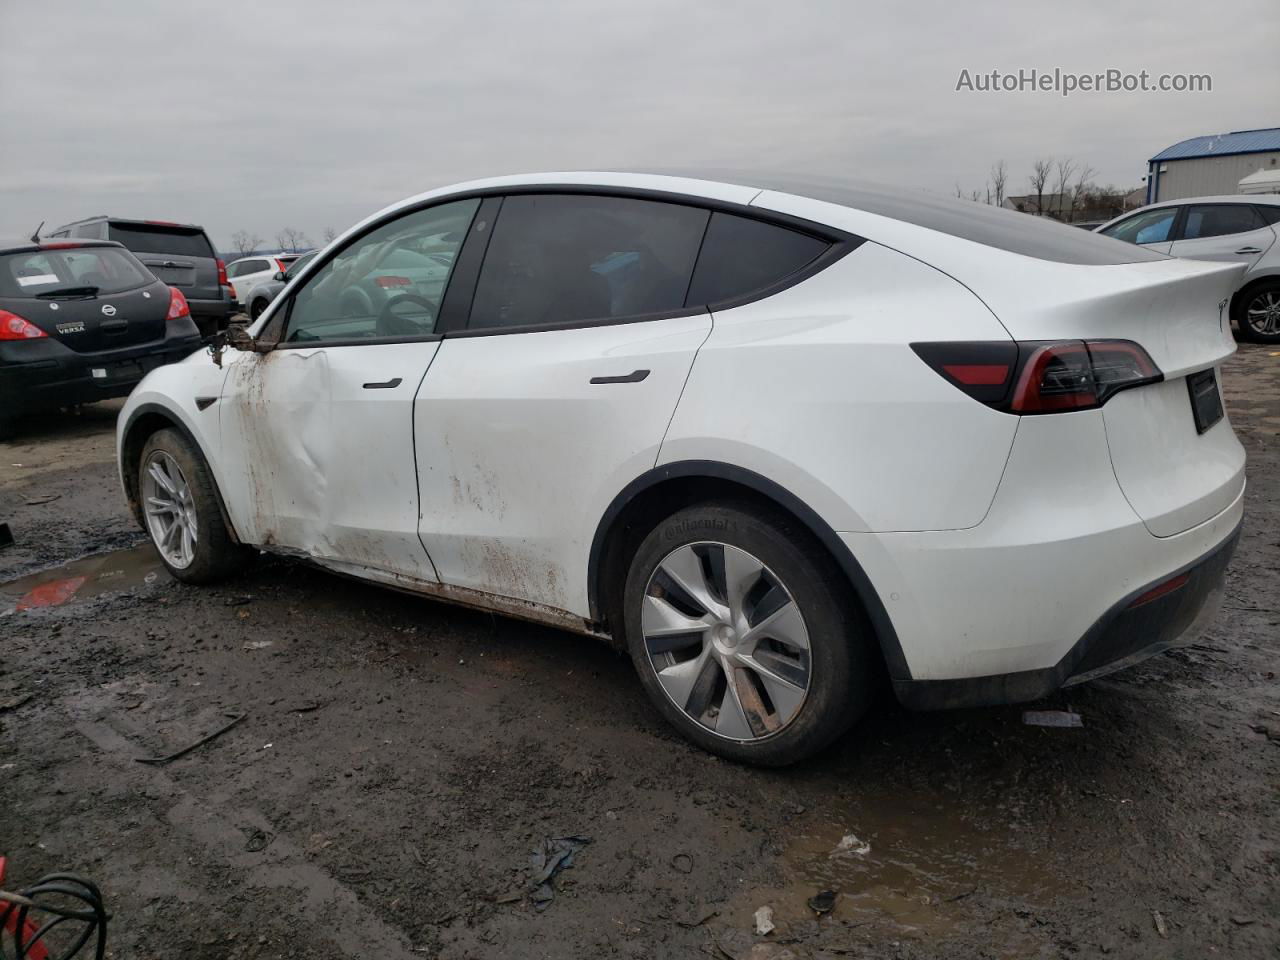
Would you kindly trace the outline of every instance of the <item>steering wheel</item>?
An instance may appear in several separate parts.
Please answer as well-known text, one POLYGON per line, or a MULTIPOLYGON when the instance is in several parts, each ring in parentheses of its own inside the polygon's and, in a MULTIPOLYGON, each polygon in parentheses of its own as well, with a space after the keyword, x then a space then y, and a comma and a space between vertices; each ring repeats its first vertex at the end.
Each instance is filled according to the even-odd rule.
POLYGON ((375 324, 375 332, 378 337, 415 336, 430 333, 430 329, 424 330, 421 325, 407 318, 398 316, 391 311, 401 303, 409 303, 425 308, 430 314, 433 328, 438 306, 431 301, 415 294, 401 293, 390 297, 382 307, 375 324))

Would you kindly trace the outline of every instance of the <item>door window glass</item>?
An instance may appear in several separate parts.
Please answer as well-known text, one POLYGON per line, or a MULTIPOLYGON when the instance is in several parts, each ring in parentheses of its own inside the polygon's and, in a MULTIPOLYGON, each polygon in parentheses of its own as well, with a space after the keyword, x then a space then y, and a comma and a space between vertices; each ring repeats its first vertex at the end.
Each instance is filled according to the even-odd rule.
POLYGON ((569 325, 585 321, 674 312, 684 307, 694 263, 710 214, 704 209, 656 201, 589 195, 520 195, 505 197, 480 274, 469 322, 470 329, 536 325, 569 325))
POLYGON ((1218 204, 1214 205, 1193 205, 1189 207, 1186 221, 1181 238, 1185 240, 1204 239, 1246 232, 1259 228, 1265 225, 1253 207, 1245 204, 1218 204))
POLYGON ((828 242, 784 227, 722 212, 714 212, 698 260, 688 298, 689 304, 708 304, 740 298, 775 283, 800 269, 815 259, 829 247, 828 242))
POLYGON ((1144 244, 1164 242, 1170 239, 1170 233, 1178 208, 1174 207, 1166 207, 1141 213, 1105 229, 1103 233, 1117 239, 1136 244, 1144 244))
POLYGON ((309 278, 293 299, 284 341, 313 343, 392 338, 415 338, 434 334, 440 306, 458 252, 480 200, 468 199, 419 210, 392 221, 351 242, 309 278))

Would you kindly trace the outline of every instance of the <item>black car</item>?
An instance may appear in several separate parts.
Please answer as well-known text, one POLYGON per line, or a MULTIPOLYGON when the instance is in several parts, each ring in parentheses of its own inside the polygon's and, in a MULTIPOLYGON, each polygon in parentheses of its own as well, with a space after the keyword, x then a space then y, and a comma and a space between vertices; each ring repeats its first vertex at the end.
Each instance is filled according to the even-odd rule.
POLYGON ((203 344, 182 291, 157 279, 128 249, 116 242, 87 240, 67 241, 0 241, 0 437, 11 431, 23 414, 127 395, 147 371, 182 358, 203 344))
POLYGON ((226 327, 235 307, 224 261, 218 258, 205 230, 198 225, 97 216, 62 226, 49 235, 56 239, 99 239, 119 242, 135 254, 157 278, 181 290, 188 302, 193 319, 203 334, 208 335, 226 327))

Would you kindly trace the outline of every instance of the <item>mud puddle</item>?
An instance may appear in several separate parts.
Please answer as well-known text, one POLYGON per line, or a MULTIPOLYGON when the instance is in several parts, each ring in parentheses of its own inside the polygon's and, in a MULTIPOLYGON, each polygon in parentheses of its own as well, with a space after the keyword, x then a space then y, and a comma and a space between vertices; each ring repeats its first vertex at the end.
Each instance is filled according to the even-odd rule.
POLYGON ((132 548, 87 557, 0 585, 0 616, 87 599, 107 593, 114 593, 157 582, 166 582, 172 579, 163 566, 153 545, 148 542, 132 548))
MULTIPOLYGON (((897 936, 931 939, 969 932, 976 922, 972 907, 1007 901, 1048 907, 1062 890, 1060 881, 1045 868, 1046 858, 1017 843, 1018 833, 1003 817, 942 808, 915 808, 900 798, 859 798, 815 817, 811 814, 798 818, 783 855, 784 887, 743 891, 726 918, 735 927, 750 928, 755 909, 768 904, 781 929, 801 930, 818 916, 807 902, 822 890, 835 892, 834 907, 820 921, 850 927, 883 926, 897 936)), ((1018 956, 1019 944, 1009 942, 1010 956, 1018 956)))

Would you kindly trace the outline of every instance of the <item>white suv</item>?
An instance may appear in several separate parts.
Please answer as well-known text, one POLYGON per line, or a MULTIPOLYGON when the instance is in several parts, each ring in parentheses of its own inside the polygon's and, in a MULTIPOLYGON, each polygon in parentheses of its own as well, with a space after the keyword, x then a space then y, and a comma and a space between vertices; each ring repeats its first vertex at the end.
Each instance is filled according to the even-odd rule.
POLYGON ((236 573, 259 549, 299 557, 344 574, 610 639, 628 650, 656 707, 691 740, 725 756, 769 765, 791 762, 827 744, 863 714, 881 677, 913 708, 1035 699, 1194 636, 1219 594, 1241 521, 1245 456, 1222 409, 1216 366, 1235 349, 1223 310, 1243 268, 1181 260, 1008 210, 837 184, 578 173, 490 179, 426 193, 374 214, 316 255, 232 349, 156 370, 132 394, 119 420, 118 455, 126 497, 176 578, 202 584, 236 573))
POLYGON ((242 304, 247 303, 248 293, 259 284, 272 280, 279 273, 287 271, 289 266, 302 255, 295 253, 278 253, 280 254, 244 257, 231 262, 227 267, 227 276, 232 288, 232 298, 242 304))
POLYGON ((1230 314, 1243 338, 1262 343, 1280 343, 1280 243, 1276 243, 1280 224, 1280 195, 1235 195, 1184 199, 1152 205, 1102 225, 1097 232, 1173 256, 1244 264, 1247 268, 1231 298, 1230 314))

